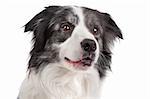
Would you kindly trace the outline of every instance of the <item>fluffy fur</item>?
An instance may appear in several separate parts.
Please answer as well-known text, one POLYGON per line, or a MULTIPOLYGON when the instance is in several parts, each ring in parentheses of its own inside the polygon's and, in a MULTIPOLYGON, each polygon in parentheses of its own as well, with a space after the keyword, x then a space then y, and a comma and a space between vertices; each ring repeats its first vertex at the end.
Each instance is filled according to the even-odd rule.
POLYGON ((69 6, 49 6, 42 11, 31 19, 25 26, 25 32, 32 31, 34 35, 33 39, 34 43, 33 48, 30 53, 31 57, 29 63, 28 70, 29 72, 26 77, 22 84, 18 98, 19 99, 99 99, 99 94, 102 78, 105 78, 106 70, 110 69, 111 57, 111 53, 110 46, 116 38, 123 38, 120 30, 116 24, 112 19, 109 14, 100 12, 96 10, 90 9, 85 7, 69 6))

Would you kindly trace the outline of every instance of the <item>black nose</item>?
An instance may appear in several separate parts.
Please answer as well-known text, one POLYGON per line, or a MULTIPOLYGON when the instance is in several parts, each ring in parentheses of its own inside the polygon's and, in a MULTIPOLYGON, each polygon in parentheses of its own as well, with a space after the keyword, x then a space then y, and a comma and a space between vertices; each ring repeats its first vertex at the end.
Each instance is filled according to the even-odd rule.
POLYGON ((84 39, 81 43, 81 47, 84 51, 89 52, 94 52, 96 49, 96 44, 94 40, 88 39, 84 39))

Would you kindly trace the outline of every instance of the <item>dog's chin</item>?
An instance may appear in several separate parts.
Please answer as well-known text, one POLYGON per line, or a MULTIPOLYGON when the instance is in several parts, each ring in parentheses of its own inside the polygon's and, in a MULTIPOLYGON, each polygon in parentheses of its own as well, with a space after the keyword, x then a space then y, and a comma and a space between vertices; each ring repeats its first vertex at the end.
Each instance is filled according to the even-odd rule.
POLYGON ((86 70, 92 66, 93 64, 93 62, 94 60, 88 57, 86 58, 80 59, 75 61, 68 58, 69 57, 64 57, 64 60, 66 64, 68 64, 69 67, 67 67, 72 69, 79 70, 86 70))

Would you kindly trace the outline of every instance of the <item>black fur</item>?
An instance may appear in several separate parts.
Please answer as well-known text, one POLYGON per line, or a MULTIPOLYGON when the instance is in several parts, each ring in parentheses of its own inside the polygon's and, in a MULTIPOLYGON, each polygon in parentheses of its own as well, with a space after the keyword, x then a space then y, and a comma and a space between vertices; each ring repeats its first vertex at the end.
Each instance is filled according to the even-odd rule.
MULTIPOLYGON (((47 8, 32 18, 25 26, 25 32, 32 31, 33 31, 34 35, 33 40, 34 43, 33 48, 30 53, 31 55, 31 57, 29 61, 29 65, 28 68, 33 68, 38 69, 41 65, 41 64, 45 65, 43 64, 47 64, 51 61, 49 60, 55 59, 57 55, 56 56, 56 52, 54 52, 51 48, 47 50, 49 50, 49 52, 44 49, 46 42, 47 35, 46 32, 51 18, 52 20, 53 16, 54 18, 55 12, 59 9, 61 8, 58 6, 53 6, 49 7, 45 7, 47 8), (47 55, 49 57, 42 58, 40 58, 44 55, 43 54, 47 55), (47 59, 49 58, 51 57, 51 59, 47 59), (46 53, 48 54, 45 54, 46 53)), ((58 60, 57 58, 56 60, 58 60)))
POLYGON ((45 34, 47 27, 48 29, 48 24, 55 14, 55 12, 59 9, 61 8, 58 6, 51 6, 49 7, 45 7, 47 8, 35 16, 25 25, 25 29, 24 32, 33 31, 34 35, 33 40, 34 38, 34 44, 33 48, 31 52, 31 53, 35 54, 34 53, 42 51, 44 47, 46 41, 45 41, 46 39, 45 34))
POLYGON ((100 68, 99 67, 99 72, 101 75, 101 77, 104 77, 106 73, 106 70, 109 70, 107 69, 111 70, 111 66, 110 68, 111 62, 111 57, 112 51, 111 53, 110 45, 113 45, 113 43, 117 37, 118 38, 123 39, 123 37, 121 31, 114 21, 113 20, 109 14, 105 13, 100 13, 103 15, 103 19, 102 23, 103 31, 104 32, 102 36, 103 45, 103 49, 102 53, 101 58, 100 58, 98 63, 100 68))

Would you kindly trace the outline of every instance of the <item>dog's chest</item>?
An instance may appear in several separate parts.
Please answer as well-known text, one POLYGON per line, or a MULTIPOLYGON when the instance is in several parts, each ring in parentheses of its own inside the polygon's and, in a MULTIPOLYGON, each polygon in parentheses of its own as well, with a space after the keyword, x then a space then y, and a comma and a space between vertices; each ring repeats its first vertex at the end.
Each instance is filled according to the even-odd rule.
POLYGON ((69 71, 64 70, 56 69, 56 67, 54 72, 53 74, 51 70, 51 74, 46 74, 48 68, 41 77, 42 81, 42 84, 45 85, 46 90, 48 93, 48 97, 53 97, 55 99, 73 99, 79 99, 81 98, 86 99, 86 97, 95 96, 98 91, 100 86, 99 77, 94 72, 93 74, 79 73, 67 72, 69 71), (49 77, 49 80, 45 80, 48 79, 49 77))
POLYGON ((57 79, 51 82, 49 87, 48 89, 51 94, 47 94, 50 95, 47 97, 50 97, 55 96, 52 98, 57 99, 65 99, 63 98, 68 99, 66 98, 71 99, 78 99, 79 97, 83 97, 88 96, 90 92, 89 92, 92 86, 90 86, 90 83, 91 82, 87 81, 87 79, 77 76, 72 76, 72 78, 70 77, 69 79, 68 76, 65 76, 59 79, 57 79))
MULTIPOLYGON (((53 69, 54 68, 48 68, 44 70, 43 71, 40 75, 41 76, 35 75, 37 76, 30 74, 31 79, 27 79, 32 81, 32 84, 27 86, 30 87, 32 88, 29 88, 24 89, 24 91, 27 90, 29 91, 26 91, 33 94, 29 95, 30 97, 27 96, 28 98, 33 99, 43 99, 44 96, 44 99, 97 99, 98 95, 99 95, 99 91, 100 83, 99 78, 97 74, 93 72, 92 74, 77 73, 69 72, 66 70, 61 70, 57 68, 53 69), (31 89, 33 90, 29 90, 29 89, 33 88, 31 89), (33 97, 37 96, 36 97, 36 98, 33 97), (29 92, 30 91, 32 92, 29 92)), ((27 81, 30 82, 31 82, 31 81, 27 81)))

